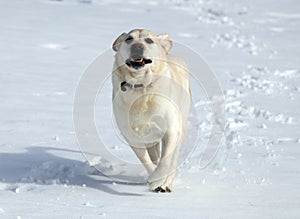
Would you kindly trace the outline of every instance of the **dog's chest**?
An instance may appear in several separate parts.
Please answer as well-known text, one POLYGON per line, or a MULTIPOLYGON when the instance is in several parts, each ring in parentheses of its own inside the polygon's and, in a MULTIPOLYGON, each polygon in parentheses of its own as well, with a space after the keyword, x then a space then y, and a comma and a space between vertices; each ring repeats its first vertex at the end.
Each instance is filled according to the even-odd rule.
POLYGON ((159 120, 164 120, 161 118, 164 114, 164 107, 161 103, 160 96, 154 93, 132 90, 128 90, 128 92, 124 94, 120 97, 120 101, 114 104, 115 111, 115 115, 119 126, 123 133, 129 132, 133 131, 136 135, 141 136, 147 136, 150 132, 159 138, 162 131, 162 128, 159 120))
POLYGON ((135 98, 132 98, 130 104, 129 108, 129 112, 130 120, 134 120, 145 119, 152 116, 152 114, 155 114, 157 108, 156 95, 157 94, 155 94, 144 93, 139 96, 135 96, 135 98))
POLYGON ((162 107, 159 102, 159 98, 156 93, 140 92, 133 92, 133 94, 128 95, 122 100, 125 100, 126 104, 127 112, 129 116, 129 120, 132 122, 136 123, 140 122, 144 123, 154 115, 158 113, 159 113, 161 107, 162 107))

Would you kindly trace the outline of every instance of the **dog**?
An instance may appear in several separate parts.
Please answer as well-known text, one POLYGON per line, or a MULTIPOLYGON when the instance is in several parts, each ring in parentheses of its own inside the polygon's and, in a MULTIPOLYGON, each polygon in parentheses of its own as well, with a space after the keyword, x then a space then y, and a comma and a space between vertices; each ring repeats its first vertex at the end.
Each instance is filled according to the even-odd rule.
POLYGON ((158 192, 171 192, 173 188, 173 182, 177 172, 180 149, 185 136, 191 101, 190 83, 189 74, 185 63, 182 58, 169 54, 172 47, 172 42, 168 34, 163 34, 157 35, 149 30, 139 29, 134 29, 127 33, 121 34, 113 43, 112 48, 115 52, 114 64, 112 76, 113 92, 112 96, 113 104, 114 117, 120 132, 137 156, 149 174, 148 183, 151 190, 158 192))

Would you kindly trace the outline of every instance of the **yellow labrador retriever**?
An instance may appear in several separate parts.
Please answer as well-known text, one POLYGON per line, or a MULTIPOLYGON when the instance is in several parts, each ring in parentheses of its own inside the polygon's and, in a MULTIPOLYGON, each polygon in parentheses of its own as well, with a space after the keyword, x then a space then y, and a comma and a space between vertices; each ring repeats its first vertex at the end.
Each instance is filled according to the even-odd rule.
POLYGON ((116 52, 112 79, 113 87, 113 109, 117 125, 120 131, 146 169, 149 174, 148 182, 151 190, 158 192, 171 192, 174 179, 177 171, 180 148, 185 136, 186 129, 191 100, 189 75, 184 61, 180 58, 169 54, 172 47, 172 42, 167 34, 157 35, 150 31, 141 29, 135 29, 127 33, 121 34, 114 42, 112 48, 116 52))

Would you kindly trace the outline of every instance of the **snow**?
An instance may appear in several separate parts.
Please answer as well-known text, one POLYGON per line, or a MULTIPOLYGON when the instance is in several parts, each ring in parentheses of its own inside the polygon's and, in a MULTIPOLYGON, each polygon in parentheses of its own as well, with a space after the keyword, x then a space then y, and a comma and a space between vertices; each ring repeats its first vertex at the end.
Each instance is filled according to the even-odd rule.
MULTIPOLYGON (((295 0, 264 1, 202 0, 189 1, 171 0, 131 1, 111 0, 13 0, 0 2, 0 44, 1 48, 0 63, 0 218, 83 218, 287 218, 300 218, 300 192, 300 124, 300 84, 299 45, 300 3, 295 0), (180 168, 173 194, 151 193, 145 183, 123 182, 106 177, 90 166, 80 151, 75 136, 72 118, 73 99, 77 85, 85 68, 95 57, 108 49, 119 33, 141 27, 159 33, 169 33, 174 40, 186 45, 203 56, 214 70, 225 94, 226 102, 226 121, 225 138, 215 158, 208 167, 203 169, 200 162, 203 148, 209 137, 211 124, 209 104, 197 90, 193 88, 193 106, 200 114, 201 122, 195 126, 201 134, 197 147, 180 168)), ((101 121, 97 128, 112 153, 125 160, 135 162, 135 156, 112 128, 109 103, 100 105, 101 101, 109 101, 111 94, 109 80, 98 97, 96 118, 101 121)), ((108 163, 107 171, 115 167, 108 163)))

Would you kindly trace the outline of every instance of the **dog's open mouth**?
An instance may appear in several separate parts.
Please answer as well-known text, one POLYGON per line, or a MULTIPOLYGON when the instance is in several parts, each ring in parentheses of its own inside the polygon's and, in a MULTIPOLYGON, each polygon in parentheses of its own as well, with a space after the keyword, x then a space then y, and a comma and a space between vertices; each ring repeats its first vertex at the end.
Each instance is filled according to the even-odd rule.
POLYGON ((143 58, 130 58, 126 60, 126 65, 135 69, 138 69, 143 67, 147 64, 153 63, 152 62, 152 60, 151 59, 143 58))

